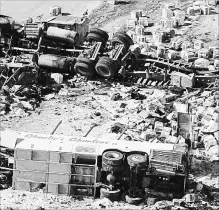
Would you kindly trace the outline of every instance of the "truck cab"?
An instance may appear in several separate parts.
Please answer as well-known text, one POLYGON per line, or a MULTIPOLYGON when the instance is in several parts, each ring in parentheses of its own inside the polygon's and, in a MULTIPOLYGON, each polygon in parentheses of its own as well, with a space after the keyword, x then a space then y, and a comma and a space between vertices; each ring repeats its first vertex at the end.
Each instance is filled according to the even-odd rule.
POLYGON ((43 21, 43 24, 45 24, 45 28, 46 30, 50 27, 55 27, 66 30, 73 31, 77 32, 79 35, 79 39, 77 44, 78 44, 82 45, 87 34, 89 29, 88 21, 89 21, 87 17, 77 17, 69 15, 58 15, 58 16, 50 18, 50 19, 43 21))
POLYGON ((24 36, 26 40, 30 40, 36 44, 39 42, 40 38, 42 38, 43 39, 41 44, 47 46, 53 46, 57 47, 57 43, 60 47, 72 48, 82 45, 84 41, 89 29, 89 25, 88 24, 89 20, 86 16, 82 17, 77 17, 70 15, 60 14, 56 16, 55 16, 42 20, 39 22, 29 23, 25 24, 24 31, 24 36))

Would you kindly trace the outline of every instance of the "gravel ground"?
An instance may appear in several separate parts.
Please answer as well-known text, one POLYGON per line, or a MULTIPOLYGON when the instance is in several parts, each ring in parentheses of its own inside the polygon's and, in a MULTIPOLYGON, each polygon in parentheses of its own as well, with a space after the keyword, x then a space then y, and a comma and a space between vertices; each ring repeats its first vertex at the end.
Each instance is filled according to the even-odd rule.
MULTIPOLYGON (((120 85, 116 87, 101 87, 100 85, 98 90, 91 90, 89 85, 85 83, 81 83, 81 87, 64 89, 68 91, 69 96, 62 96, 56 95, 54 99, 51 99, 42 103, 39 109, 32 112, 29 116, 21 118, 11 118, 7 114, 2 120, 1 125, 6 128, 27 132, 50 134, 58 122, 62 119, 62 123, 55 134, 59 134, 75 136, 83 136, 89 129, 92 123, 96 123, 100 124, 89 133, 89 137, 104 138, 115 139, 120 135, 110 132, 111 125, 117 121, 126 123, 128 120, 126 113, 118 113, 119 108, 122 103, 125 103, 132 107, 140 101, 134 99, 114 101, 110 99, 114 92, 118 92, 118 90, 126 90, 126 88, 120 85)), ((99 199, 94 200, 91 198, 74 198, 66 196, 59 196, 43 193, 43 189, 36 192, 30 192, 14 190, 10 188, 5 190, 0 191, 1 208, 4 209, 9 207, 13 209, 36 209, 40 208, 51 209, 93 209, 100 208, 98 204, 99 199)), ((200 181, 210 187, 219 188, 218 183, 219 178, 217 169, 219 166, 218 164, 206 163, 201 160, 193 161, 192 169, 192 173, 195 177, 197 181, 200 181)), ((105 204, 109 209, 115 209, 119 208, 124 209, 143 209, 143 204, 139 206, 134 206, 121 202, 113 202, 115 203, 105 204)), ((156 94, 160 94, 161 90, 150 90, 144 89, 143 92, 153 92, 156 94)), ((123 97, 126 95, 120 92, 123 97)))
MULTIPOLYGON (((96 93, 84 84, 84 87, 69 89, 69 96, 56 96, 57 98, 42 102, 41 106, 29 116, 23 118, 6 116, 2 117, 1 122, 1 126, 20 131, 50 134, 58 122, 62 119, 62 123, 55 134, 82 136, 88 131, 92 123, 97 123, 100 125, 95 127, 89 135, 91 137, 97 137, 99 138, 108 136, 113 139, 117 138, 119 134, 109 134, 110 125, 116 121, 115 114, 122 102, 127 102, 126 100, 122 101, 111 101, 111 96, 113 89, 110 90, 111 87, 102 88, 96 93)), ((97 208, 96 203, 99 199, 95 201, 90 198, 85 198, 81 199, 63 196, 57 196, 48 194, 44 194, 42 190, 35 192, 29 192, 15 191, 10 188, 5 190, 0 190, 0 195, 1 209, 9 208, 16 209, 35 209, 39 208, 54 209, 93 209, 97 208)), ((218 26, 218 14, 213 14, 208 16, 203 16, 198 19, 198 24, 191 29, 187 35, 199 38, 205 40, 210 47, 218 44, 214 39, 214 33, 218 26)), ((98 24, 107 26, 113 19, 127 15, 131 9, 139 9, 143 7, 147 8, 147 4, 143 5, 143 1, 124 7, 125 9, 121 11, 122 6, 115 9, 107 9, 107 6, 103 4, 99 8, 95 10, 91 17, 96 17, 92 21, 92 25, 98 24)), ((8 11, 7 14, 15 15, 22 14, 19 18, 30 16, 31 14, 38 15, 41 10, 35 10, 30 13, 15 11, 16 5, 14 0, 13 7, 10 6, 11 2, 4 1, 1 7, 1 11, 8 11)), ((211 170, 203 174, 193 174, 200 180, 204 179, 206 184, 210 186, 216 186, 219 181, 219 177, 212 176, 211 170)), ((133 206, 120 202, 115 202, 106 208, 123 209, 143 209, 143 206, 133 206)), ((160 11, 157 7, 159 1, 154 1, 148 9, 151 15, 155 20, 159 18, 160 11)), ((27 4, 25 2, 22 8, 29 12, 28 5, 32 5, 29 9, 34 8, 32 1, 27 4)), ((119 115, 120 120, 127 120, 126 116, 119 115)), ((43 1, 40 6, 48 8, 49 3, 45 5, 43 1)), ((89 3, 95 9, 99 4, 94 5, 94 2, 89 3)), ((83 7, 82 3, 79 4, 83 7)))

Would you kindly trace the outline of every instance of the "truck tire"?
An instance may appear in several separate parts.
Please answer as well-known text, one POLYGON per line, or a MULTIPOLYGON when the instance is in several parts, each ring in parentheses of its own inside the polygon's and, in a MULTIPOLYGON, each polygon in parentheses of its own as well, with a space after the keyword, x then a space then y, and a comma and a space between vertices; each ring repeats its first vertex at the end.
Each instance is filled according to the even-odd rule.
POLYGON ((76 72, 84 76, 91 77, 94 75, 94 68, 87 64, 83 63, 77 63, 76 62, 75 67, 76 72))
POLYGON ((123 32, 117 32, 114 34, 118 34, 128 40, 129 40, 131 46, 132 45, 134 44, 132 38, 127 34, 123 32))
POLYGON ((125 197, 126 202, 133 205, 137 205, 143 202, 143 198, 139 198, 141 197, 137 198, 139 197, 135 198, 129 197, 127 194, 125 197))
POLYGON ((112 172, 112 171, 115 172, 122 172, 124 168, 123 165, 110 165, 103 162, 102 163, 102 169, 103 171, 112 172))
POLYGON ((106 42, 107 42, 109 37, 108 33, 98 28, 91 28, 89 32, 92 33, 97 34, 103 37, 106 42))
POLYGON ((104 152, 102 156, 102 164, 113 166, 118 166, 119 164, 119 166, 123 164, 123 154, 121 152, 115 151, 106 151, 108 152, 104 152))
POLYGON ((126 52, 128 50, 131 44, 129 38, 127 37, 126 36, 124 33, 116 33, 112 38, 112 45, 115 46, 117 44, 123 44, 125 48, 126 52))
POLYGON ((118 201, 120 200, 121 192, 119 189, 111 191, 107 189, 103 188, 101 188, 100 191, 100 197, 103 198, 107 198, 112 201, 118 201))
POLYGON ((95 33, 89 33, 87 36, 87 40, 90 41, 102 42, 104 46, 106 44, 106 40, 104 39, 105 38, 100 35, 95 33))
POLYGON ((97 73, 106 78, 109 78, 114 76, 117 72, 117 65, 116 61, 115 61, 108 57, 102 56, 104 57, 101 57, 95 67, 95 68, 97 72, 97 73))
POLYGON ((132 154, 127 157, 127 161, 129 165, 129 166, 134 167, 141 167, 146 166, 148 162, 147 158, 148 157, 141 154, 132 154))
POLYGON ((81 56, 80 58, 80 55, 77 59, 77 63, 84 63, 92 67, 95 67, 95 61, 89 59, 85 57, 83 57, 81 56))

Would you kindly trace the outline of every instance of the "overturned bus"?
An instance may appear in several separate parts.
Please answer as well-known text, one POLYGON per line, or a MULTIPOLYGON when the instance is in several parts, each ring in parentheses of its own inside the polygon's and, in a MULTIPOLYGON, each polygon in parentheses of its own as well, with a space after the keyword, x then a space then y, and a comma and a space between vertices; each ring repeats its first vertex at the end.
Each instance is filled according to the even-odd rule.
MULTIPOLYGON (((46 135, 31 133, 16 133, 13 138, 14 146, 13 188, 17 190, 25 190, 30 191, 42 188, 45 193, 79 196, 83 196, 106 197, 113 201, 124 200, 129 203, 136 204, 142 201, 148 196, 162 196, 168 199, 182 196, 184 192, 188 173, 188 149, 187 145, 154 143, 118 140, 100 139, 52 135, 46 135)), ((1 146, 9 147, 9 131, 1 132, 1 146)))

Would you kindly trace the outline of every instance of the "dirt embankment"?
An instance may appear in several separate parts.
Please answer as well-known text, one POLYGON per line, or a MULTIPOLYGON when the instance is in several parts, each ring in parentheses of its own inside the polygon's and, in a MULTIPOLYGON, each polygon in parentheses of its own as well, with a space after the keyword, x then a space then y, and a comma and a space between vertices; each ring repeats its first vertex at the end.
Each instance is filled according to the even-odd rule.
MULTIPOLYGON (((111 96, 108 92, 113 92, 113 87, 99 88, 102 90, 96 93, 88 86, 83 85, 83 88, 76 87, 68 90, 68 96, 60 96, 56 95, 55 98, 41 103, 40 107, 29 116, 23 118, 6 116, 1 118, 1 126, 15 130, 48 134, 50 134, 60 120, 62 120, 62 123, 55 134, 78 136, 83 136, 89 129, 94 122, 99 125, 93 129, 88 137, 105 138, 109 133, 109 129, 112 123, 118 119, 121 119, 122 114, 120 105, 128 101, 111 101, 111 96)), ((9 15, 17 19, 21 19, 29 16, 34 17, 48 11, 48 6, 58 5, 62 6, 63 12, 69 12, 76 15, 80 15, 88 9, 94 9, 90 16, 91 21, 91 25, 97 25, 111 30, 115 24, 124 24, 129 17, 132 10, 139 9, 145 10, 152 21, 160 20, 161 14, 161 10, 160 6, 162 2, 158 0, 139 1, 134 1, 130 4, 112 6, 102 1, 61 1, 57 2, 51 1, 24 1, 20 2, 16 1, 1 1, 1 14, 9 15)), ((58 209, 92 209, 94 203, 93 199, 83 199, 82 201, 68 197, 58 197, 54 195, 47 195, 40 192, 31 193, 29 192, 14 191, 11 189, 1 191, 0 196, 1 208, 35 209, 37 208, 58 209)), ((188 35, 201 39, 212 46, 219 46, 214 39, 214 34, 218 27, 218 14, 214 14, 207 16, 200 16, 197 21, 197 25, 192 27, 188 32, 188 35)), ((122 202, 115 202, 111 208, 118 209, 143 209, 145 206, 131 206, 122 202)), ((209 177, 204 177, 208 182, 213 183, 218 182, 209 177)), ((119 137, 111 133, 110 135, 111 139, 119 137)))
POLYGON ((2 0, 4 1, 0 1, 0 14, 7 15, 12 17, 16 20, 19 20, 25 18, 30 17, 34 18, 39 15, 44 14, 44 16, 48 16, 49 14, 49 7, 56 5, 58 5, 62 7, 62 12, 66 13, 70 13, 74 16, 82 16, 87 9, 90 14, 92 10, 96 8, 103 3, 99 0, 95 1, 96 0, 88 1, 79 0, 67 1, 35 1, 37 0, 31 1, 19 1, 11 0, 13 1, 8 1, 2 0))
POLYGON ((163 2, 160 0, 148 0, 150 1, 141 0, 135 1, 137 0, 132 0, 129 4, 125 4, 111 5, 107 2, 103 2, 98 8, 94 9, 91 15, 90 16, 90 22, 91 26, 95 26, 102 27, 107 30, 111 32, 113 28, 113 26, 118 25, 124 25, 126 22, 130 17, 130 12, 134 10, 141 10, 145 11, 148 17, 150 17, 151 21, 156 21, 161 13, 161 9, 160 6, 163 2))

